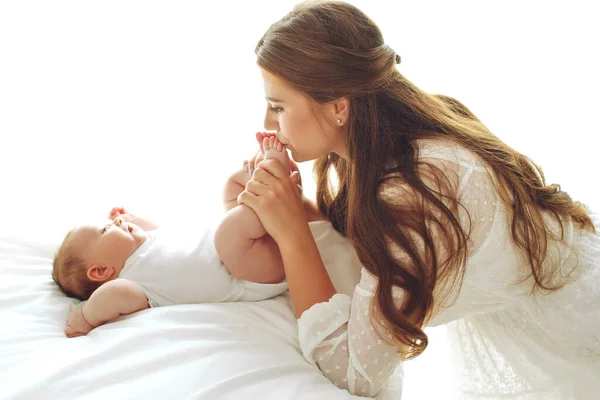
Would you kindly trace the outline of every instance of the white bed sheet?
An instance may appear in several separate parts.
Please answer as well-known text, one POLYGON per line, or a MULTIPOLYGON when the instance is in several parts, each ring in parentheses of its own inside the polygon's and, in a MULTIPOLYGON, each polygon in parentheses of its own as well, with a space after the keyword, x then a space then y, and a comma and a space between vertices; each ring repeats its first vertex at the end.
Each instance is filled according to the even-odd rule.
POLYGON ((80 301, 65 297, 57 288, 50 275, 53 254, 58 244, 34 239, 21 239, 0 235, 0 399, 9 399, 293 399, 354 399, 358 398, 336 387, 302 357, 297 340, 296 319, 290 307, 288 295, 257 303, 238 303, 183 305, 145 310, 97 328, 87 336, 69 339, 64 336, 64 325, 70 309, 80 301))

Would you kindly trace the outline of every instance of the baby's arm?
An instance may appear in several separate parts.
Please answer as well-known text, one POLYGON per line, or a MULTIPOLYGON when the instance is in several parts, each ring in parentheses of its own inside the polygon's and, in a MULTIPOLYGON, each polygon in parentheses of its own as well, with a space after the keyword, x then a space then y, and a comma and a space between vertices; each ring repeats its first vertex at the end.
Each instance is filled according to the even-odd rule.
POLYGON ((65 334, 69 337, 73 337, 85 335, 94 328, 111 321, 123 315, 130 314, 145 309, 149 307, 147 298, 141 287, 134 283, 125 279, 115 279, 104 284, 94 291, 88 300, 80 307, 71 311, 65 329, 65 334))
POLYGON ((155 230, 159 228, 157 224, 151 221, 137 215, 133 214, 122 207, 113 207, 109 214, 109 219, 112 220, 119 216, 123 217, 126 222, 131 222, 143 229, 145 231, 155 230))

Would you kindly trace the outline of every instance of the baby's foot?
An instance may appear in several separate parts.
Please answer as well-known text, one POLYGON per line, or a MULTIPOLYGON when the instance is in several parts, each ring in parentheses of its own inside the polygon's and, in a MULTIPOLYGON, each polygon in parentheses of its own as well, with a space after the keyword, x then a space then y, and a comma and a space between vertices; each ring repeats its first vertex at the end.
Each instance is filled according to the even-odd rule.
POLYGON ((265 138, 276 137, 276 133, 261 132, 257 132, 256 135, 256 139, 260 147, 260 151, 264 157, 265 152, 264 145, 263 147, 263 142, 265 138))
POLYGON ((273 136, 265 137, 262 143, 261 148, 264 154, 264 159, 275 159, 279 161, 284 167, 289 174, 290 168, 289 158, 288 154, 284 145, 280 143, 274 135, 273 136))

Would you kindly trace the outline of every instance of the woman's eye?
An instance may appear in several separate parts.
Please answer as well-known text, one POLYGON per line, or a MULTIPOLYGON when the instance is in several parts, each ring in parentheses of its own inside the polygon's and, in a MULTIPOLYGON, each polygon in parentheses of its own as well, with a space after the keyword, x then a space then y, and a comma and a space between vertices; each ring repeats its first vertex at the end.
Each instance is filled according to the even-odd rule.
POLYGON ((276 113, 279 113, 283 111, 283 109, 279 107, 277 107, 269 106, 270 110, 276 113))

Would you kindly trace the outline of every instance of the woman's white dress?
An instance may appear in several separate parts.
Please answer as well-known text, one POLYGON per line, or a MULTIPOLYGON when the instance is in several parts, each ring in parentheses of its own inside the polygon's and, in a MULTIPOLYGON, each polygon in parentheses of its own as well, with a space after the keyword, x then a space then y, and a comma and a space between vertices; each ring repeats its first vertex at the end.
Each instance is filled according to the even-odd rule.
MULTIPOLYGON (((519 282, 528 276, 530 269, 518 248, 513 243, 506 211, 494 188, 492 176, 478 157, 460 146, 429 140, 420 142, 420 159, 443 169, 457 183, 460 202, 469 210, 460 214, 462 228, 472 227, 468 259, 461 291, 430 320, 429 326, 448 324, 454 356, 453 362, 460 371, 460 399, 600 399, 600 214, 591 214, 599 235, 581 231, 565 218, 565 242, 548 242, 547 261, 558 266, 563 276, 576 267, 563 288, 547 294, 537 292, 532 295, 532 278, 519 282)), ((399 363, 398 353, 376 334, 376 329, 389 336, 383 321, 371 321, 368 316, 377 279, 363 268, 352 297, 339 293, 326 302, 313 305, 298 319, 300 344, 305 357, 316 364, 331 381, 355 394, 372 396, 379 392, 399 363)), ((400 305, 404 293, 396 288, 395 296, 400 305)))

